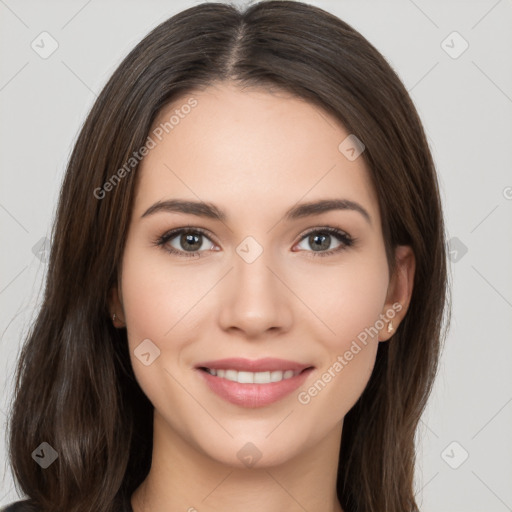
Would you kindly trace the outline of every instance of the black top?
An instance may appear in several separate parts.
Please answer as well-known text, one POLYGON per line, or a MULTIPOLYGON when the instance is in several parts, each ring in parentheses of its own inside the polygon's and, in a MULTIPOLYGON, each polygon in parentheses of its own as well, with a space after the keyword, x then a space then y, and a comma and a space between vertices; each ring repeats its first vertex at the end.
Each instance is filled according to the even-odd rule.
POLYGON ((33 506, 29 504, 29 500, 22 500, 24 501, 19 501, 12 503, 5 508, 1 509, 0 512, 36 512, 36 510, 33 506))
MULTIPOLYGON (((17 501, 7 505, 7 507, 0 509, 0 512, 40 512, 40 509, 31 504, 30 500, 26 499, 26 500, 17 501)), ((123 500, 122 506, 119 512, 133 512, 133 511, 129 497, 124 497, 123 500)))
POLYGON ((35 510, 33 506, 29 505, 29 500, 22 500, 24 501, 19 501, 12 503, 5 508, 1 509, 0 512, 35 512, 35 510))

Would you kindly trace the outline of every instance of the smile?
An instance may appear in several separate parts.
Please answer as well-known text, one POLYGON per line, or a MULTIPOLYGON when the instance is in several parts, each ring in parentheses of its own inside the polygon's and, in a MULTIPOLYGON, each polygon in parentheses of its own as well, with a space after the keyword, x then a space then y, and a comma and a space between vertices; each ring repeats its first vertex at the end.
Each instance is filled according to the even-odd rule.
POLYGON ((216 369, 205 368, 204 370, 214 376, 243 384, 268 384, 274 382, 279 382, 283 380, 289 379, 301 373, 298 371, 288 370, 284 371, 280 370, 274 371, 259 372, 239 371, 231 369, 222 369, 214 370, 216 369))
POLYGON ((267 406, 282 399, 300 387, 315 368, 311 365, 272 358, 253 360, 237 358, 232 358, 213 361, 204 362, 194 367, 209 390, 226 401, 239 406, 253 408, 267 406))

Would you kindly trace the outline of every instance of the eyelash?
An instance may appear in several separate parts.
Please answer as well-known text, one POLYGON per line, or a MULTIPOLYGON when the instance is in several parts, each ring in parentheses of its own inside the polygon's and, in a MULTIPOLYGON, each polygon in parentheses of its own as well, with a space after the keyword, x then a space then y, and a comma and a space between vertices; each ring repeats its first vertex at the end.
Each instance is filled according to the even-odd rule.
MULTIPOLYGON (((342 243, 338 248, 327 251, 306 251, 312 253, 310 257, 327 257, 338 253, 354 245, 357 239, 350 237, 346 232, 327 226, 320 228, 314 228, 305 233, 301 238, 299 244, 310 235, 314 233, 327 234, 334 236, 342 243)), ((164 247, 166 243, 182 234, 200 234, 212 241, 208 235, 207 231, 201 228, 192 228, 179 228, 166 233, 159 237, 153 244, 158 246, 168 253, 181 257, 201 257, 199 252, 190 252, 180 251, 173 248, 164 247)))

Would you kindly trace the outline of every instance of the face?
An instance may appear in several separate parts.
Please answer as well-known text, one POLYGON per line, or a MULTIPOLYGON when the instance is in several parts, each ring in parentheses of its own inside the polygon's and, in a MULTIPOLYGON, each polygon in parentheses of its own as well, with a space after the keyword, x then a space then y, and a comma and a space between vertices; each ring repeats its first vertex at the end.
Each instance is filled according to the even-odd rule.
POLYGON ((113 293, 112 308, 126 325, 133 368, 140 386, 155 407, 155 427, 197 452, 228 465, 242 466, 244 452, 261 457, 259 465, 273 465, 289 460, 335 433, 339 435, 344 417, 362 393, 372 372, 379 341, 387 338, 387 320, 394 317, 395 330, 400 316, 393 294, 398 288, 389 277, 377 197, 363 158, 349 158, 338 148, 349 134, 336 120, 312 104, 283 93, 238 89, 228 84, 220 84, 178 100, 161 112, 153 127, 154 146, 140 164, 136 196, 117 289, 113 293), (303 208, 319 201, 337 201, 338 208, 303 208), (171 130, 157 129, 176 113, 171 130), (198 203, 194 206, 177 208, 177 201, 198 203))

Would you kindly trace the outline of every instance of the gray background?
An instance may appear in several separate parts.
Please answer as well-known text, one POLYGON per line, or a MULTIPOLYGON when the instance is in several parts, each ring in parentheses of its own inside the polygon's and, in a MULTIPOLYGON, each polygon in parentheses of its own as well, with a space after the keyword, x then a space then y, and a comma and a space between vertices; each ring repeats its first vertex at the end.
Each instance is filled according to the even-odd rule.
MULTIPOLYGON (((512 5, 510 0, 462 1, 403 0, 390 2, 344 1, 310 1, 344 19, 371 41, 396 70, 409 91, 422 118, 439 173, 451 251, 453 291, 453 324, 443 352, 439 376, 419 433, 416 486, 423 512, 512 511, 512 374, 510 370, 512 358, 512 175, 511 171, 512 111, 512 5)), ((0 224, 1 228, 0 281, 0 422, 4 439, 15 364, 23 338, 41 298, 42 284, 46 269, 44 237, 49 237, 58 191, 67 160, 80 127, 101 88, 123 58, 154 26, 198 1, 31 1, 0 0, 0 224), (45 30, 59 43, 56 51, 44 60, 30 45, 37 44, 45 30)), ((0 507, 17 499, 3 441, 0 445, 0 507)))

